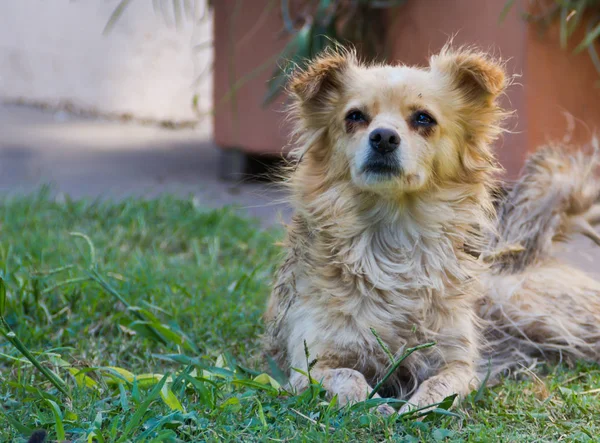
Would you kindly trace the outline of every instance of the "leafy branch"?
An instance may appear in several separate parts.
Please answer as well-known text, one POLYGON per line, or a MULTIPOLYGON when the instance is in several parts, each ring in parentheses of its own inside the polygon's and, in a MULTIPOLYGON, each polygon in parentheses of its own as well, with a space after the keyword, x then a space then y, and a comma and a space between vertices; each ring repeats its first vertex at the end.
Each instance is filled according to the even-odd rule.
MULTIPOLYGON (((596 44, 600 37, 600 2, 596 0, 552 0, 545 2, 539 2, 543 4, 541 12, 535 14, 528 12, 523 14, 524 19, 538 25, 542 31, 558 20, 560 45, 561 49, 566 49, 570 40, 577 29, 584 25, 584 19, 588 18, 585 27, 585 35, 572 52, 577 54, 587 50, 591 60, 596 70, 600 75, 600 57, 596 48, 596 44)), ((500 17, 500 21, 503 21, 516 2, 512 0, 507 0, 500 17)))

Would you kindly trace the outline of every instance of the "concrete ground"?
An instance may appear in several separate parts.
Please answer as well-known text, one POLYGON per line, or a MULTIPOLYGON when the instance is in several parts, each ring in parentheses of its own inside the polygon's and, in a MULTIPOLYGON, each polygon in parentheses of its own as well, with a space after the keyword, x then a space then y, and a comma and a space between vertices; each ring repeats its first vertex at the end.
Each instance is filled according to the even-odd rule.
POLYGON ((210 140, 208 128, 175 130, 73 116, 62 112, 43 111, 35 108, 3 104, 0 108, 0 193, 26 193, 34 191, 44 184, 51 184, 56 193, 66 193, 76 198, 91 197, 119 198, 129 195, 151 197, 161 193, 169 193, 184 197, 193 195, 202 203, 209 206, 237 205, 244 212, 261 219, 264 225, 277 224, 279 214, 288 219, 291 210, 281 201, 285 195, 272 184, 251 182, 245 177, 226 183, 218 179, 219 150, 210 140))
MULTIPOLYGON (((207 121, 201 129, 176 131, 154 127, 77 117, 60 112, 49 112, 27 107, 2 105, 0 109, 0 193, 8 194, 33 192, 44 184, 51 184, 57 193, 66 193, 76 198, 87 197, 121 198, 127 196, 151 197, 161 193, 169 193, 184 197, 194 196, 203 204, 214 207, 233 204, 240 207, 240 211, 259 218, 264 226, 270 226, 290 217, 291 210, 283 201, 286 195, 272 184, 251 182, 242 176, 238 182, 226 183, 218 179, 219 150, 211 141, 207 121)), ((587 239, 578 237, 564 247, 560 253, 573 263, 600 278, 600 249, 587 239)))

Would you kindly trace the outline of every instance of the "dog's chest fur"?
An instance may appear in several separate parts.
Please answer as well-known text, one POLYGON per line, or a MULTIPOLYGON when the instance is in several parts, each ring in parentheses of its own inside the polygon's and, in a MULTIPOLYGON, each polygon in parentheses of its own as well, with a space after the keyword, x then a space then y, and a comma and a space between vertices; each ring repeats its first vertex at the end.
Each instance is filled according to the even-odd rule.
MULTIPOLYGON (((351 226, 339 224, 312 233, 303 222, 299 233, 306 243, 302 249, 304 253, 295 271, 296 298, 291 323, 302 325, 301 330, 290 335, 291 340, 318 338, 318 342, 336 349, 336 358, 345 360, 337 363, 357 369, 374 379, 381 377, 388 363, 371 330, 375 329, 393 353, 401 353, 405 348, 437 339, 437 334, 444 323, 444 313, 448 312, 465 297, 463 284, 469 280, 470 275, 457 255, 456 242, 447 232, 455 232, 447 215, 429 219, 428 225, 417 219, 414 214, 397 212, 391 215, 374 217, 351 226)), ((413 367, 407 371, 419 378, 425 378, 422 368, 435 368, 436 351, 413 358, 413 367)), ((328 358, 325 351, 317 348, 314 352, 320 358, 328 358)))

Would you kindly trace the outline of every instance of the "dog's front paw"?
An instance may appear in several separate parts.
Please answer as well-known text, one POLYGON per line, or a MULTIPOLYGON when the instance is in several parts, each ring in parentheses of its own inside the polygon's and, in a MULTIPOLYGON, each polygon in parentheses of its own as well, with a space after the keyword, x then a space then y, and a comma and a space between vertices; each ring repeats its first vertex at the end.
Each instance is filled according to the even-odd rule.
POLYGON ((367 382, 364 376, 359 372, 355 370, 347 368, 329 369, 322 382, 324 387, 332 395, 338 395, 338 400, 340 405, 344 405, 350 403, 355 403, 367 400, 369 393, 372 389, 367 382))
POLYGON ((443 379, 430 379, 423 383, 408 401, 408 402, 403 405, 399 412, 404 413, 412 411, 416 409, 424 408, 431 405, 431 408, 422 409, 424 412, 435 407, 447 397, 452 394, 452 390, 447 382, 443 379))
MULTIPOLYGON (((315 368, 311 373, 313 380, 321 384, 326 391, 329 399, 337 395, 339 405, 343 406, 368 400, 368 396, 372 389, 366 380, 363 374, 353 369, 347 368, 315 368)), ((300 374, 294 374, 290 380, 290 385, 291 389, 298 393, 307 389, 310 385, 307 377, 300 374)))
POLYGON ((415 405, 408 402, 407 402, 398 410, 399 414, 403 414, 408 413, 416 409, 417 409, 418 406, 415 405))
POLYGON ((390 416, 396 412, 394 408, 387 404, 382 404, 378 406, 377 405, 376 412, 384 416, 390 416))

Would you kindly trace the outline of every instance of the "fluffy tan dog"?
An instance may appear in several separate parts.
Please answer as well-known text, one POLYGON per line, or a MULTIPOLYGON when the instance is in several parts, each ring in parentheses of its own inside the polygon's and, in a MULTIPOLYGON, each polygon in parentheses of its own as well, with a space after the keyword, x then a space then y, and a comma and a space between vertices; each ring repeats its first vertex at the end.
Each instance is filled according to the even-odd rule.
MULTIPOLYGON (((530 162, 525 176, 500 202, 498 230, 493 198, 497 168, 490 145, 501 132, 500 123, 506 114, 496 102, 508 83, 502 65, 484 54, 470 49, 453 50, 448 47, 430 60, 429 68, 360 64, 352 51, 329 52, 314 60, 306 70, 296 73, 291 82, 293 103, 292 115, 297 124, 297 163, 289 181, 295 214, 288 230, 286 259, 278 272, 266 314, 266 350, 282 367, 307 370, 304 342, 317 361, 311 376, 342 404, 364 400, 391 364, 369 328, 374 328, 393 354, 399 355, 407 348, 434 340, 437 346, 412 354, 385 384, 382 395, 410 399, 403 409, 435 403, 452 394, 466 395, 479 384, 478 373, 490 347, 482 347, 487 336, 492 345, 502 343, 496 369, 520 356, 553 350, 598 359, 600 323, 600 284, 549 259, 551 245, 556 236, 582 230, 593 236, 585 217, 596 219, 600 215, 596 209, 589 212, 600 191, 583 156, 564 159, 555 150, 539 154, 530 162)), ((307 376, 290 370, 290 385, 300 391, 308 386, 307 376)))

